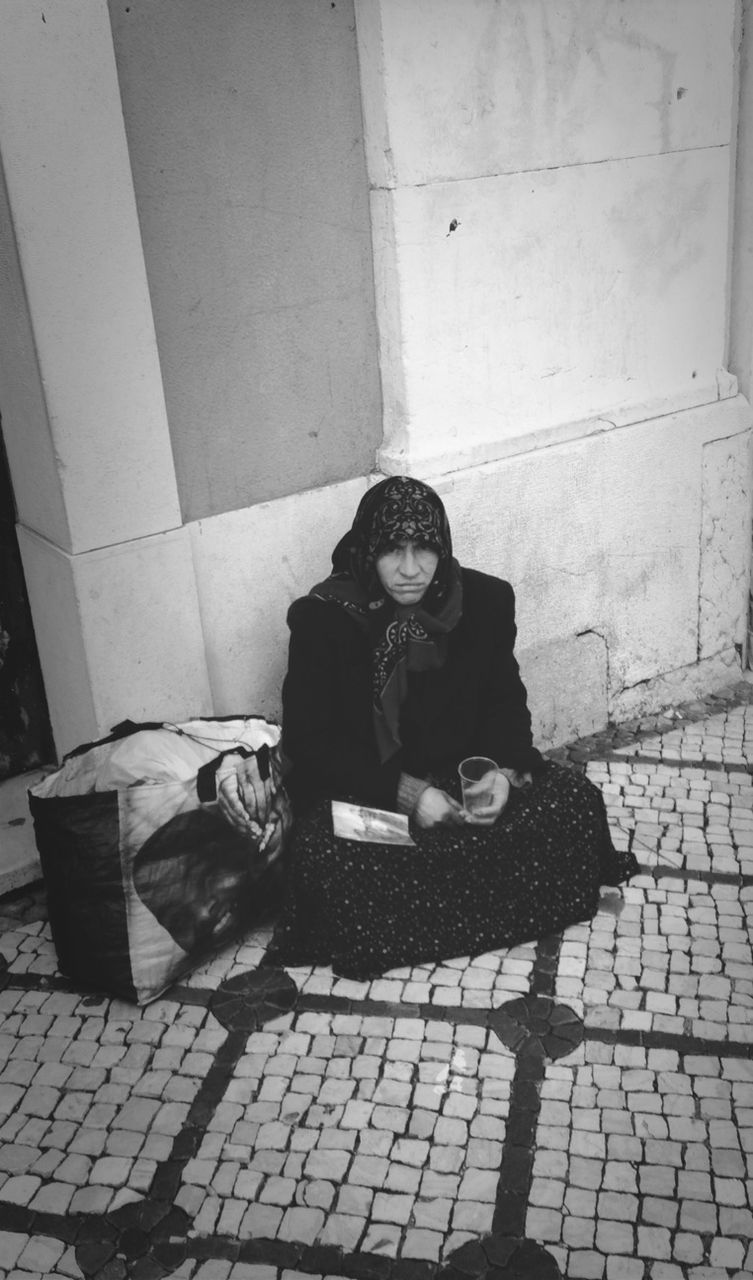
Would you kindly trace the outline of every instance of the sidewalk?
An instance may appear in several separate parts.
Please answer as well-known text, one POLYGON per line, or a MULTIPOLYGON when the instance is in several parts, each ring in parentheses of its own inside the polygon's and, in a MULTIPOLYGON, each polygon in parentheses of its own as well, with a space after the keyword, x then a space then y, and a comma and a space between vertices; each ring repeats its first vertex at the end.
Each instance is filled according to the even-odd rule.
POLYGON ((743 682, 728 693, 582 742, 554 754, 583 768, 604 790, 615 838, 635 850, 642 874, 622 891, 606 889, 596 918, 537 944, 388 974, 368 984, 336 979, 328 969, 259 970, 270 930, 260 930, 145 1009, 75 991, 58 976, 40 891, 0 898, 0 1002, 0 1280, 91 1276, 99 1280, 296 1280, 304 1276, 373 1280, 602 1278, 612 1280, 743 1280, 753 1269, 753 685, 743 682))

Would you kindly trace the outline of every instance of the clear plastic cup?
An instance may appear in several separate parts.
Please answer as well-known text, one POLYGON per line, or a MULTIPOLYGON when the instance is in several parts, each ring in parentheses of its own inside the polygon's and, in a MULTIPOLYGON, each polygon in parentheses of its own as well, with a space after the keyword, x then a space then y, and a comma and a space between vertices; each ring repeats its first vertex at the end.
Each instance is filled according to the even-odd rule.
POLYGON ((499 770, 495 761, 486 757, 474 756, 461 761, 458 771, 461 785, 463 807, 470 814, 487 807, 493 803, 494 799, 496 778, 499 770))

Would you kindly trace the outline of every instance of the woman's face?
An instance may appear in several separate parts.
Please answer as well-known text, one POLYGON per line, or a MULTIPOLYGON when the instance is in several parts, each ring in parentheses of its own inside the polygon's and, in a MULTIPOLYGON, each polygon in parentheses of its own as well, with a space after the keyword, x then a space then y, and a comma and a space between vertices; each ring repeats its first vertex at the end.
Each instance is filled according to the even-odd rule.
POLYGON ((439 555, 435 550, 409 539, 388 550, 376 559, 376 571, 381 584, 387 594, 398 603, 404 605, 414 605, 421 601, 433 579, 439 560, 439 555))

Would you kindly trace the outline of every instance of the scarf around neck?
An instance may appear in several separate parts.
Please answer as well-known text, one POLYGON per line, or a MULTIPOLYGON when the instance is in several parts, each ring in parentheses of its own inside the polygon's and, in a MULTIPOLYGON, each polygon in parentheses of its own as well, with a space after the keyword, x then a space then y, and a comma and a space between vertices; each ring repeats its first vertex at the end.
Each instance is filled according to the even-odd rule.
POLYGON ((408 477, 390 477, 367 491, 359 505, 351 529, 338 543, 332 555, 333 574, 312 588, 308 596, 336 603, 347 611, 368 636, 372 657, 372 703, 375 733, 381 761, 389 759, 401 746, 399 730, 400 711, 408 692, 408 672, 441 668, 447 654, 447 637, 459 621, 462 611, 461 568, 453 557, 449 525, 441 499, 428 485, 408 477), (409 540, 435 551, 439 557, 435 574, 422 600, 415 605, 400 606, 385 592, 376 573, 376 561, 384 553, 409 540))

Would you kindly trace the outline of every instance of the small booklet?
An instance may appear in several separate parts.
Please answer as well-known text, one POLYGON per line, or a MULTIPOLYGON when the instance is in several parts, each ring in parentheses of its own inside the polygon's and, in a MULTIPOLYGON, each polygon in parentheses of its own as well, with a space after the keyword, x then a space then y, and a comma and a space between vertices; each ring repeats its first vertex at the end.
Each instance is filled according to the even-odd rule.
POLYGON ((353 840, 386 844, 396 846, 416 846, 410 835, 407 816, 400 814, 336 801, 332 801, 332 815, 334 834, 339 837, 353 840))

